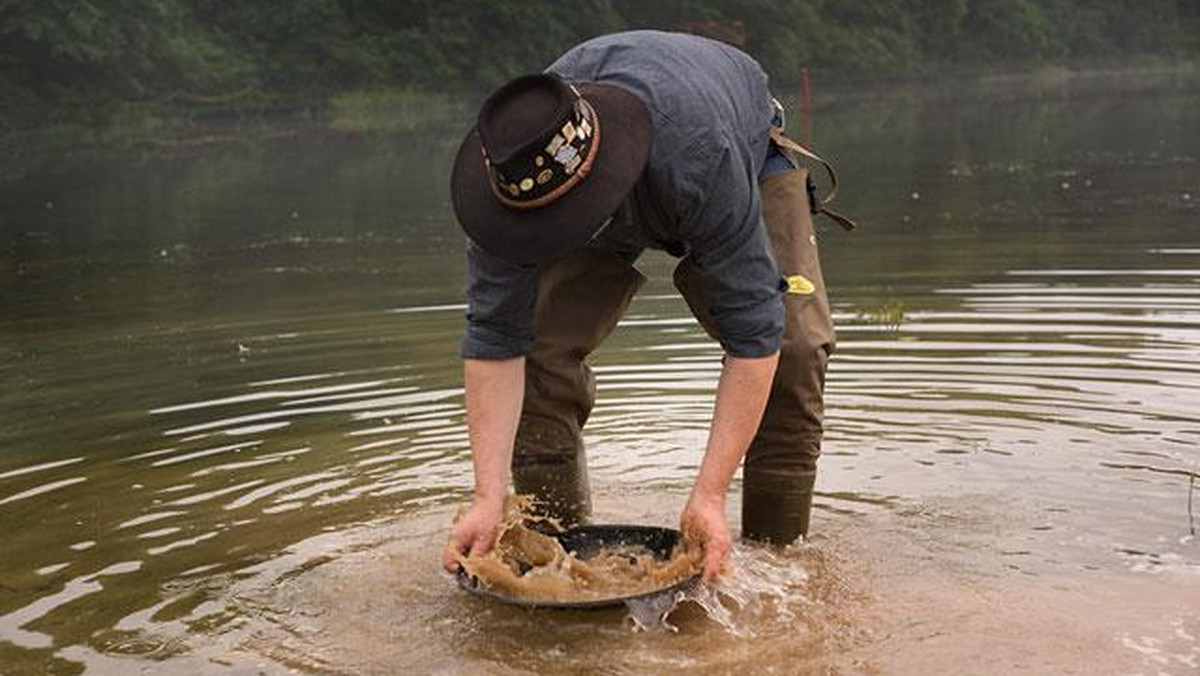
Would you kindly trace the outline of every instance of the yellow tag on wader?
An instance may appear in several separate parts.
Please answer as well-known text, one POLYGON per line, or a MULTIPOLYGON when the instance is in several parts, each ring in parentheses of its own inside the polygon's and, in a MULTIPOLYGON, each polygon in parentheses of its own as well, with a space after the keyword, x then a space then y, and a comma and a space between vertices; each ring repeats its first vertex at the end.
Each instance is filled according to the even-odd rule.
POLYGON ((809 295, 815 292, 815 287, 813 283, 802 275, 790 275, 786 277, 787 285, 787 293, 799 295, 809 295))

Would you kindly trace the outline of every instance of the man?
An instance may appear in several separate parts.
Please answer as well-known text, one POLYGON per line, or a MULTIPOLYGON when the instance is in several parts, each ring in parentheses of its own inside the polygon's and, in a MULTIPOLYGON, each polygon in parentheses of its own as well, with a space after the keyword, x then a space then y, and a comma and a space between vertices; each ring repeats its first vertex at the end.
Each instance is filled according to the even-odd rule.
POLYGON ((687 536, 705 547, 704 578, 711 581, 720 571, 732 543, 724 512, 727 489, 744 455, 742 533, 747 537, 784 544, 806 534, 822 431, 824 375, 834 336, 813 234, 805 173, 784 156, 777 144, 795 145, 771 129, 781 114, 769 93, 765 74, 749 56, 727 45, 691 35, 638 31, 595 38, 566 52, 543 74, 520 77, 490 95, 458 154, 452 176, 453 208, 468 237, 468 325, 463 349, 467 415, 475 478, 474 504, 454 523, 445 554, 446 569, 455 570, 458 555, 486 553, 494 543, 511 472, 516 492, 538 494, 549 513, 569 524, 587 519, 590 508, 581 431, 594 401, 594 379, 584 360, 615 327, 643 279, 632 264, 645 248, 663 249, 680 259, 673 280, 699 321, 725 351, 712 422, 700 471, 680 520, 687 536))

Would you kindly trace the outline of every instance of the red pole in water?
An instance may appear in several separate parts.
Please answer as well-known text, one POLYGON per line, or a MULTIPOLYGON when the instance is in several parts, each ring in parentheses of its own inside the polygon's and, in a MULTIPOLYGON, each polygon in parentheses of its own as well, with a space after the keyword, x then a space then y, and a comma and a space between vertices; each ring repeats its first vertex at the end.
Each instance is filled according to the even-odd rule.
POLYGON ((803 140, 805 145, 811 146, 812 140, 811 99, 811 95, 809 71, 808 67, 801 67, 800 74, 800 83, 799 100, 801 111, 803 140))

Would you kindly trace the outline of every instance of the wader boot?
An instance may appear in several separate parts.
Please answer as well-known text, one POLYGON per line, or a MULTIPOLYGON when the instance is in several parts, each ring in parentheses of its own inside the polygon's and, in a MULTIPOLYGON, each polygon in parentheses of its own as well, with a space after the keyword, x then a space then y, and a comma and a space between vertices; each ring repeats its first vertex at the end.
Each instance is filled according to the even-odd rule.
MULTIPOLYGON (((801 168, 791 168, 763 179, 760 184, 764 219, 778 267, 788 286, 783 296, 786 316, 779 361, 762 421, 748 451, 743 468, 742 537, 785 545, 808 533, 816 469, 823 432, 823 392, 828 361, 835 344, 832 317, 821 272, 807 186, 808 170, 801 168)), ((711 324, 687 257, 675 269, 675 283, 701 324, 712 334, 711 324)))
POLYGON ((742 536, 749 539, 779 544, 789 544, 808 534, 816 471, 797 472, 761 470, 745 467, 743 471, 744 487, 742 497, 742 536))
POLYGON ((517 432, 512 466, 514 490, 519 494, 530 494, 536 496, 534 513, 556 519, 565 527, 584 524, 590 515, 591 505, 585 453, 580 432, 555 420, 530 415, 522 417, 517 432))
POLYGON ((616 253, 585 248, 545 267, 541 272, 534 314, 535 345, 526 358, 525 393, 512 464, 514 489, 519 493, 531 493, 542 503, 535 507, 540 514, 559 519, 564 526, 585 523, 591 511, 585 452, 581 432, 595 401, 595 378, 584 360, 610 334, 644 280, 629 258, 616 253))

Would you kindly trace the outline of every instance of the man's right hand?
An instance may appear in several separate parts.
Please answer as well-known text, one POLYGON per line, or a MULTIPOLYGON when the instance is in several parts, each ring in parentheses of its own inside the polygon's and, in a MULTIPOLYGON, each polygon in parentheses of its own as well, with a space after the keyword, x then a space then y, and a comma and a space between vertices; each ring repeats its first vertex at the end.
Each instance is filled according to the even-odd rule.
POLYGON ((471 507, 456 520, 451 529, 450 536, 443 555, 443 564, 446 571, 452 573, 458 572, 460 566, 458 559, 463 556, 480 556, 491 550, 495 543, 504 514, 504 499, 476 498, 471 507))
POLYGON ((525 364, 523 356, 502 360, 465 359, 464 364, 464 383, 467 418, 475 481, 474 502, 453 524, 443 556, 443 565, 448 572, 456 572, 460 566, 458 560, 465 556, 485 554, 493 547, 504 515, 504 502, 509 490, 513 448, 523 400, 525 364))

